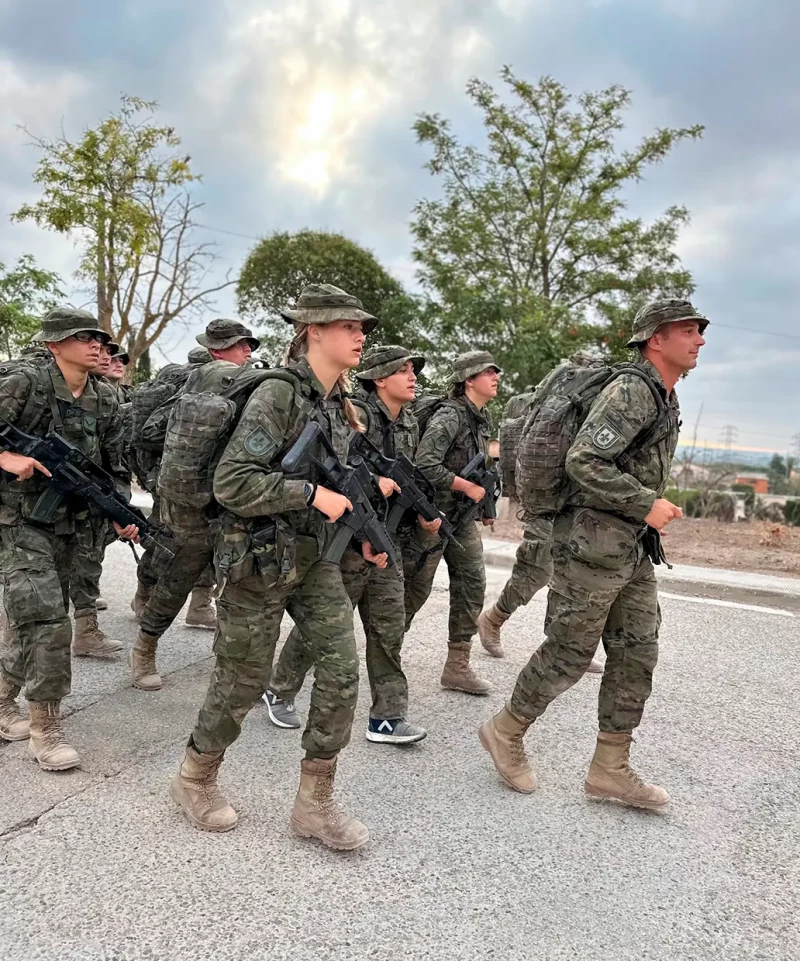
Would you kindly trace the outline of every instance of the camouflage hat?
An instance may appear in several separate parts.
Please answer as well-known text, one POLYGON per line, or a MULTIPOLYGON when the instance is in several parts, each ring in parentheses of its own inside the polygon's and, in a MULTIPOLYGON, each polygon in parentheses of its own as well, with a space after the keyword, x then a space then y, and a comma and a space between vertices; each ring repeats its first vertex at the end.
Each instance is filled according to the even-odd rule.
POLYGON ((328 284, 308 284, 303 290, 298 298, 294 308, 287 308, 281 311, 281 315, 288 323, 315 324, 327 324, 342 320, 362 321, 362 331, 367 334, 374 330, 378 323, 378 319, 364 310, 361 301, 338 287, 328 284))
POLYGON ((637 345, 647 342, 661 325, 689 320, 698 321, 701 334, 709 324, 709 320, 695 309, 689 300, 673 298, 653 301, 643 306, 637 313, 633 322, 632 335, 625 347, 634 349, 637 345))
POLYGON ((202 346, 210 349, 223 350, 233 346, 241 340, 247 340, 250 344, 252 350, 256 350, 260 345, 260 341, 254 337, 251 330, 240 322, 230 319, 220 318, 211 321, 207 326, 205 332, 196 336, 196 341, 202 346))
POLYGON ((105 346, 111 348, 110 353, 111 358, 118 360, 125 366, 128 366, 130 362, 130 357, 128 352, 122 351, 121 346, 114 342, 112 342, 105 346))
POLYGON ((101 328, 96 318, 90 312, 70 307, 58 307, 50 310, 41 321, 42 331, 34 338, 43 342, 60 342, 78 333, 85 331, 102 334, 105 343, 109 343, 111 339, 110 335, 101 328))
POLYGON ((371 348, 367 351, 362 360, 362 369, 356 372, 355 376, 361 381, 373 381, 377 379, 390 376, 402 368, 407 362, 412 361, 414 373, 418 375, 426 363, 423 355, 413 354, 404 347, 396 345, 382 345, 371 348))
POLYGON ((495 362, 490 352, 479 350, 465 353, 457 357, 453 364, 450 379, 451 383, 461 383, 491 368, 502 374, 501 369, 495 362))
POLYGON ((206 348, 198 346, 188 351, 187 360, 189 364, 200 365, 213 361, 212 357, 206 348))

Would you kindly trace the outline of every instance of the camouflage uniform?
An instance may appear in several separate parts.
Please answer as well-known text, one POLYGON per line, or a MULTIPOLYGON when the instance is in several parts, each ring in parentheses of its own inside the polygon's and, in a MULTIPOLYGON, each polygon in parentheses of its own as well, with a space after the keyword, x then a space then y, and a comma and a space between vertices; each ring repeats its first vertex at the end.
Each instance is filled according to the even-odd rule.
MULTIPOLYGON (((287 477, 278 466, 312 415, 323 420, 339 459, 346 462, 352 430, 344 413, 342 396, 336 386, 327 395, 304 357, 286 368, 294 374, 294 384, 277 379, 266 380, 252 395, 216 470, 214 496, 225 510, 215 560, 222 589, 218 602, 218 629, 214 647, 216 662, 214 675, 191 740, 201 755, 224 751, 238 736, 245 716, 269 686, 272 662, 284 611, 288 612, 312 647, 315 676, 308 719, 302 740, 307 758, 332 759, 349 741, 358 690, 358 660, 353 629, 352 608, 338 565, 320 560, 334 529, 316 509, 307 507, 309 481, 287 477)), ((362 320, 365 334, 377 323, 354 298, 326 285, 310 285, 298 301, 298 309, 282 314, 289 322, 324 323, 343 318, 362 320)))
MULTIPOLYGON (((485 592, 485 576, 482 541, 479 524, 471 520, 455 529, 455 537, 463 549, 451 544, 429 556, 419 571, 417 566, 422 553, 437 543, 438 537, 418 529, 404 548, 406 630, 429 597, 440 558, 444 556, 450 579, 450 599, 448 644, 451 649, 470 650, 485 592)), ((437 490, 437 507, 449 515, 463 496, 450 490, 454 479, 478 452, 483 452, 488 459, 491 423, 487 413, 478 409, 462 394, 447 401, 432 416, 418 447, 416 463, 437 490)), ((498 369, 488 352, 478 351, 464 354, 454 362, 453 381, 459 384, 489 368, 498 369)))
MULTIPOLYGON (((171 625, 194 588, 203 580, 213 583, 213 568, 214 544, 218 530, 217 509, 213 502, 207 509, 192 509, 171 502, 159 492, 158 509, 159 523, 167 528, 173 536, 170 546, 174 556, 163 561, 157 569, 158 578, 139 618, 142 634, 158 639, 171 625)), ((180 393, 219 393, 225 381, 238 367, 229 361, 211 361, 197 365, 180 393)), ((221 319, 210 322, 205 332, 196 338, 203 348, 225 349, 247 338, 256 349, 260 344, 247 327, 235 321, 221 319)), ((156 411, 146 425, 145 434, 151 429, 151 421, 167 421, 171 403, 156 411)))
MULTIPOLYGON (((366 663, 372 697, 370 717, 380 719, 401 719, 406 717, 408 706, 408 684, 401 665, 401 650, 405 629, 403 572, 398 566, 382 570, 365 560, 360 551, 350 547, 345 552, 340 565, 343 583, 354 608, 358 608, 366 638, 366 663)), ((413 460, 419 438, 417 420, 407 408, 402 408, 396 420, 374 391, 368 390, 355 399, 369 440, 391 458, 398 452, 413 460)), ((311 648, 296 626, 289 635, 273 672, 271 691, 282 700, 291 702, 295 699, 314 660, 311 648)), ((364 368, 355 375, 365 384, 393 374, 411 360, 417 372, 422 368, 425 359, 398 346, 381 346, 369 351, 364 358, 364 368)), ((396 543, 400 555, 402 534, 399 530, 396 543)), ((409 527, 405 531, 406 539, 411 535, 409 527)))
MULTIPOLYGON (((49 487, 43 474, 37 472, 23 483, 5 476, 0 482, 0 560, 9 628, 0 664, 4 679, 19 689, 24 683, 27 700, 46 703, 57 702, 69 693, 71 678, 71 630, 67 612, 72 553, 86 525, 85 512, 76 512, 64 502, 46 523, 28 523, 40 496, 49 487)), ((124 442, 116 397, 111 387, 99 379, 89 377, 82 395, 74 398, 56 363, 45 367, 23 369, 22 363, 0 367, 0 417, 39 437, 54 429, 117 478, 122 492, 128 493, 129 476, 123 460, 124 442)), ((97 320, 85 312, 61 307, 50 312, 43 321, 44 338, 57 342, 84 330, 98 331, 97 320)))
POLYGON ((643 520, 665 489, 678 436, 679 410, 675 392, 668 396, 658 371, 647 360, 640 363, 665 398, 666 414, 663 428, 644 450, 634 448, 630 457, 625 454, 642 431, 654 425, 658 412, 651 392, 638 376, 622 374, 599 395, 570 450, 566 467, 574 489, 563 512, 555 520, 553 535, 554 572, 549 594, 545 630, 547 638, 520 674, 510 704, 515 713, 531 721, 542 714, 552 699, 575 683, 586 670, 602 636, 606 643, 607 659, 599 696, 599 729, 605 732, 631 732, 640 722, 657 659, 660 616, 653 565, 642 549, 643 520))

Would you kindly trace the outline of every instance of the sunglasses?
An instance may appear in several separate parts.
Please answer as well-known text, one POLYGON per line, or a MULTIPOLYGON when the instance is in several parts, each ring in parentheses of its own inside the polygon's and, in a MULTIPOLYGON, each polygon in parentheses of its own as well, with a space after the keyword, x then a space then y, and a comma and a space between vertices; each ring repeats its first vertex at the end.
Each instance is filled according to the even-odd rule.
POLYGON ((93 331, 80 331, 73 335, 75 340, 83 344, 88 344, 94 341, 104 345, 108 342, 108 337, 105 333, 93 331))

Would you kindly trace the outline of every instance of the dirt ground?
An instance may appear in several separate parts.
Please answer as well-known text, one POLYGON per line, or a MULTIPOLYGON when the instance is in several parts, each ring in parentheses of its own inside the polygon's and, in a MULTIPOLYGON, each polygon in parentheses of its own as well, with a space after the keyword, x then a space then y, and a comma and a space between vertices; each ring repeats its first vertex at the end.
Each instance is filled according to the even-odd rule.
MULTIPOLYGON (((671 522, 668 528, 668 535, 664 540, 664 547, 669 563, 721 568, 800 578, 800 528, 791 528, 766 522, 722 523, 714 520, 682 519, 671 522)), ((498 520, 489 535, 507 540, 517 540, 521 538, 522 527, 516 520, 498 520)))

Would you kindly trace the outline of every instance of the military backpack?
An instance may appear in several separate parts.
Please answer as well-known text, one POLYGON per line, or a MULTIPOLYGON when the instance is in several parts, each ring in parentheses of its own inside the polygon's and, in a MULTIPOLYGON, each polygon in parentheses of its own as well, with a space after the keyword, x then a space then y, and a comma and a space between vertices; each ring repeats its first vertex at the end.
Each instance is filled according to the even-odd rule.
POLYGON ((502 478, 502 487, 504 495, 514 499, 518 499, 516 487, 516 465, 517 453, 525 422, 535 395, 535 391, 529 391, 522 394, 516 395, 509 400, 505 408, 499 429, 499 462, 502 478))
POLYGON ((637 449, 644 449, 666 416, 666 407, 656 384, 641 367, 628 362, 600 367, 583 367, 567 363, 559 366, 539 385, 521 431, 514 472, 517 495, 522 506, 533 513, 555 513, 563 509, 571 490, 565 466, 567 455, 597 396, 615 379, 623 375, 632 375, 640 378, 650 389, 658 412, 655 423, 639 435, 635 442, 637 449))
MULTIPOLYGON (((267 379, 279 379, 295 384, 298 377, 288 369, 258 369, 250 365, 244 365, 224 375, 219 390, 191 390, 191 383, 177 397, 170 411, 157 485, 158 495, 183 508, 202 510, 213 502, 213 480, 215 469, 248 399, 254 390, 267 379)), ((207 365, 203 374, 211 372, 207 365)))

